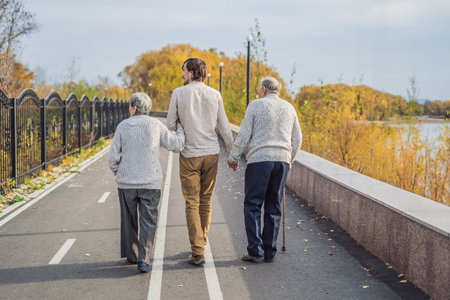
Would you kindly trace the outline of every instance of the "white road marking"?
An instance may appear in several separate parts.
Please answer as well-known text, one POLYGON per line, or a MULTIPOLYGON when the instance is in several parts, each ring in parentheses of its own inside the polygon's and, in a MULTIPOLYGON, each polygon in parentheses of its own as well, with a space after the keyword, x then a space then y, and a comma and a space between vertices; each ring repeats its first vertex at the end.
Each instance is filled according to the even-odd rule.
POLYGON ((111 193, 109 192, 105 192, 97 202, 98 203, 105 203, 105 202, 107 198, 111 193))
POLYGON ((59 264, 62 259, 67 253, 72 246, 76 240, 77 239, 68 239, 63 245, 61 248, 52 259, 49 263, 50 264, 59 264))
POLYGON ((152 268, 151 273, 151 277, 147 299, 155 300, 159 300, 161 296, 162 279, 164 258, 164 254, 166 231, 169 198, 171 179, 172 172, 173 154, 172 152, 169 152, 167 169, 165 182, 161 202, 160 214, 158 222, 156 235, 155 246, 152 268))
POLYGON ((205 248, 205 258, 206 262, 204 266, 205 275, 208 289, 209 296, 211 300, 223 300, 223 296, 215 267, 214 261, 211 250, 210 246, 209 239, 207 239, 207 244, 205 248))

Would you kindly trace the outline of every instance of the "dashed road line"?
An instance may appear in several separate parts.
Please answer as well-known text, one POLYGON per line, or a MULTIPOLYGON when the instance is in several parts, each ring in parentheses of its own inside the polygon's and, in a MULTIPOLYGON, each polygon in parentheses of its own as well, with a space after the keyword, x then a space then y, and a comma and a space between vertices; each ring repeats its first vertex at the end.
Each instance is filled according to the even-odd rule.
POLYGON ((105 202, 107 198, 111 193, 109 192, 105 192, 97 202, 98 203, 105 203, 105 202))
POLYGON ((72 246, 76 240, 77 239, 68 239, 63 245, 60 249, 55 255, 49 263, 50 264, 59 264, 60 262, 67 253, 72 246))
POLYGON ((173 152, 169 152, 167 169, 165 182, 161 201, 160 215, 157 228, 154 254, 150 281, 148 295, 147 299, 156 300, 162 299, 161 298, 162 276, 163 272, 164 254, 166 231, 168 210, 168 206, 170 189, 172 170, 173 156, 173 152))

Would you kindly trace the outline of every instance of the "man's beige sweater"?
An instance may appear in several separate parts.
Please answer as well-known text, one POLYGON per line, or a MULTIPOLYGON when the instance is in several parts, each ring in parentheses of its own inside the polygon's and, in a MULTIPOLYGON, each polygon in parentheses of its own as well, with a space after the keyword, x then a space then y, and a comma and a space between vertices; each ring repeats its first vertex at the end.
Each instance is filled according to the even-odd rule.
POLYGON ((181 154, 187 158, 218 154, 220 150, 218 139, 215 129, 217 125, 220 132, 226 144, 228 150, 232 150, 233 140, 232 134, 224 108, 221 94, 216 90, 206 85, 202 82, 193 82, 189 84, 178 88, 174 90, 169 107, 167 118, 167 128, 175 131, 177 119, 179 119, 184 129, 185 135, 185 147, 181 154))

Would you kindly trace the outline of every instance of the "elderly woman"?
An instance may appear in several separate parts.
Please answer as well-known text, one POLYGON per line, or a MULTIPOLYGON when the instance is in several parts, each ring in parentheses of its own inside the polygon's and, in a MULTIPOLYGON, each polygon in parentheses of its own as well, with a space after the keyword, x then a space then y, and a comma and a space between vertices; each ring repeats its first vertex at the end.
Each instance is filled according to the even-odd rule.
POLYGON ((160 145, 171 151, 180 152, 184 147, 185 136, 182 126, 178 123, 176 132, 169 131, 162 122, 149 116, 152 103, 150 98, 144 93, 136 93, 131 96, 129 109, 130 118, 123 120, 117 127, 111 147, 108 154, 109 165, 116 178, 121 209, 121 258, 126 257, 129 262, 138 264, 138 270, 145 272, 150 271, 149 260, 150 250, 154 239, 158 214, 158 205, 161 193, 162 171, 159 161, 159 151, 160 145))

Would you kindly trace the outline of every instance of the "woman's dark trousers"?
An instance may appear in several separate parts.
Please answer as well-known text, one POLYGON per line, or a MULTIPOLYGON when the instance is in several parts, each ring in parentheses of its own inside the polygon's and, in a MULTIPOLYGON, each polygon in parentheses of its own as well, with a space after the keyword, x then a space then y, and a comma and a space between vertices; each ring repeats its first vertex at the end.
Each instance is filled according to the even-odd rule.
POLYGON ((126 257, 129 261, 134 262, 144 261, 145 263, 150 264, 150 254, 154 239, 158 216, 158 207, 161 193, 159 189, 122 189, 118 188, 121 211, 121 258, 126 257))

